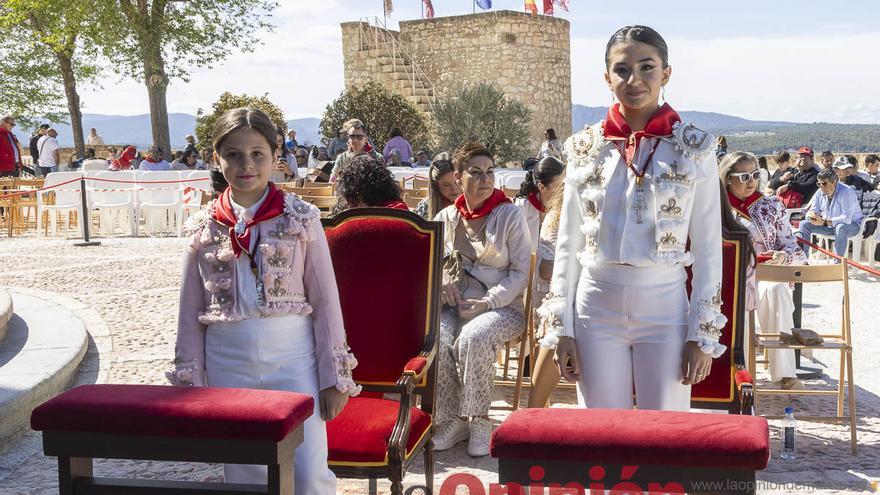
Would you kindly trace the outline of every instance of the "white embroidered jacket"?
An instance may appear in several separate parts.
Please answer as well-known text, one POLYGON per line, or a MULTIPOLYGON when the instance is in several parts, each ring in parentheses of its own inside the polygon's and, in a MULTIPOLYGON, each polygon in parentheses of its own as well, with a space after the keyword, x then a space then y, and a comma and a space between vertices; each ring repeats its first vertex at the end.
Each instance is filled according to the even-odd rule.
MULTIPOLYGON (((726 320, 720 310, 722 263, 719 186, 714 136, 687 124, 678 123, 673 126, 673 136, 660 139, 644 178, 645 219, 637 225, 637 215, 631 212, 635 192, 635 176, 627 170, 625 191, 607 191, 609 182, 617 167, 626 167, 616 146, 603 136, 603 123, 599 122, 571 136, 564 144, 567 172, 563 195, 562 215, 556 246, 554 271, 549 292, 538 312, 548 333, 541 345, 554 346, 560 335, 574 337, 575 298, 582 269, 597 263, 600 232, 608 231, 609 226, 603 226, 603 209, 607 192, 610 199, 620 201, 619 194, 625 194, 625 225, 610 226, 621 232, 621 259, 616 261, 642 266, 654 264, 694 266, 686 340, 697 342, 703 351, 717 358, 727 349, 718 342, 726 320), (643 232, 653 226, 653 235, 633 235, 626 232, 643 232), (690 251, 685 250, 690 239, 690 251)), ((657 138, 643 138, 635 162, 644 163, 657 138)))

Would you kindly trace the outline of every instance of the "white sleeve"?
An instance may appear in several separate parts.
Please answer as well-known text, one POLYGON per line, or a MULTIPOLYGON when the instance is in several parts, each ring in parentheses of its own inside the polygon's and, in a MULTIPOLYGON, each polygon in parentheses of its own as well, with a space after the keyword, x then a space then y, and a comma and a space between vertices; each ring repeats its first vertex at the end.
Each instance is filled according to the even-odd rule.
POLYGON ((695 184, 694 198, 689 227, 690 249, 694 259, 687 341, 696 341, 704 352, 718 358, 726 350, 726 346, 719 343, 720 336, 727 319, 721 312, 721 289, 723 256, 722 251, 721 217, 719 189, 720 185, 717 167, 717 159, 713 154, 709 154, 697 162, 706 177, 695 184))

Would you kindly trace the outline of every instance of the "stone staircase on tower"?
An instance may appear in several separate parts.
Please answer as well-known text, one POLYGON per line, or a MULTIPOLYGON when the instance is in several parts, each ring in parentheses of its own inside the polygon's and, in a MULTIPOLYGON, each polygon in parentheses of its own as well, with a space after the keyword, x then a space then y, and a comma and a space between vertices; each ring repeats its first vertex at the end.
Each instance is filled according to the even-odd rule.
POLYGON ((374 72, 375 80, 402 95, 418 109, 423 112, 430 113, 435 101, 435 89, 433 84, 424 72, 414 63, 397 38, 398 33, 385 29, 379 20, 375 19, 374 24, 362 23, 361 49, 368 60, 375 61, 374 72))

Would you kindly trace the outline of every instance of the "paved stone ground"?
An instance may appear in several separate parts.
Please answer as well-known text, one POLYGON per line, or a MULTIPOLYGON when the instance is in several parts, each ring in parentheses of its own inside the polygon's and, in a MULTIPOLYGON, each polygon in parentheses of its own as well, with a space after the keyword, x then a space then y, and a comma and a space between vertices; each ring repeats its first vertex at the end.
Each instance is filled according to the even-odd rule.
MULTIPOLYGON (((80 248, 72 246, 73 241, 32 236, 0 242, 0 285, 50 292, 94 310, 104 321, 110 335, 99 335, 82 365, 77 383, 107 382, 161 384, 173 353, 182 240, 171 238, 104 238, 100 247, 80 248)), ((880 286, 875 278, 858 275, 851 281, 858 411, 859 455, 850 455, 848 431, 844 426, 799 422, 797 461, 778 460, 779 427, 771 421, 771 439, 774 451, 769 467, 759 475, 759 493, 871 493, 871 482, 880 479, 880 359, 880 341, 875 332, 880 316, 880 286)), ((15 440, 0 455, 0 495, 57 493, 55 459, 42 456, 39 435, 31 433, 15 440)), ((218 465, 116 461, 96 461, 97 474, 130 477, 200 480, 221 474, 218 465)), ((472 473, 486 484, 497 480, 497 463, 490 458, 470 458, 463 445, 436 455, 435 486, 437 490, 451 473, 472 473)), ((840 300, 840 289, 816 285, 805 292, 804 322, 830 325, 837 321, 839 311, 833 302, 840 300)), ((834 399, 778 398, 764 399, 758 407, 767 414, 778 414, 785 405, 795 405, 797 415, 834 411, 834 399)), ((817 353, 816 358, 828 366, 828 373, 816 382, 834 387, 838 375, 837 360, 833 353, 817 353)), ((340 479, 339 494, 367 493, 366 481, 340 479)), ((407 488, 425 483, 422 464, 416 463, 405 480, 407 488)), ((572 389, 558 391, 554 398, 554 407, 572 407, 575 401, 572 389)), ((496 390, 496 406, 510 403, 512 390, 496 390)), ((492 413, 493 421, 500 422, 508 413, 499 410, 492 413)), ((387 492, 388 484, 379 482, 380 492, 387 492)))

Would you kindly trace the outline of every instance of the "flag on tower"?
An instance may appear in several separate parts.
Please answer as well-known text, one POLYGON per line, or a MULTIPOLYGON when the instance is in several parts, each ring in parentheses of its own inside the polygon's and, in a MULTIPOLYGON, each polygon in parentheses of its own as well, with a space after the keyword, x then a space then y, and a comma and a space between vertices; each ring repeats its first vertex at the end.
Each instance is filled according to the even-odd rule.
POLYGON ((537 4, 536 6, 535 0, 525 0, 525 8, 526 12, 528 12, 532 14, 538 14, 537 4))
POLYGON ((477 5, 484 10, 486 10, 491 9, 492 5, 492 4, 491 0, 475 0, 477 5))
POLYGON ((393 0, 384 0, 384 10, 386 14, 389 14, 393 12, 393 0))
POLYGON ((435 14, 434 11, 433 5, 431 0, 424 0, 425 13, 425 17, 428 18, 433 18, 435 14))
POLYGON ((569 10, 568 3, 570 2, 567 0, 553 0, 553 3, 560 6, 564 11, 568 12, 569 10))
POLYGON ((546 15, 550 16, 554 15, 554 0, 543 0, 543 11, 544 15, 546 15))

